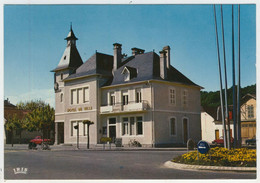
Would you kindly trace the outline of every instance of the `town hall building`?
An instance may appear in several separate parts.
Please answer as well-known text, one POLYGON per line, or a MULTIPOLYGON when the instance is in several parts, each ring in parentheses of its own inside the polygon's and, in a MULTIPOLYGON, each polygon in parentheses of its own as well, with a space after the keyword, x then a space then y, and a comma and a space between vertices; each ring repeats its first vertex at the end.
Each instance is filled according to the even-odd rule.
POLYGON ((77 39, 71 28, 67 38, 67 45, 58 65, 54 70, 55 108, 55 144, 77 144, 77 133, 79 134, 79 144, 86 144, 87 140, 87 125, 84 125, 83 120, 89 120, 95 123, 89 127, 90 145, 93 146, 99 143, 102 137, 109 137, 113 140, 121 138, 123 146, 129 145, 130 140, 136 140, 144 147, 173 146, 186 144, 187 140, 190 138, 197 142, 201 139, 201 123, 200 91, 202 87, 194 83, 173 67, 170 63, 170 46, 165 46, 158 54, 154 52, 145 52, 145 50, 137 48, 132 48, 132 55, 127 57, 122 51, 122 45, 118 43, 113 44, 114 55, 110 55, 98 52, 94 53, 87 61, 83 62, 76 46, 77 39), (78 126, 77 130, 74 126, 78 126))

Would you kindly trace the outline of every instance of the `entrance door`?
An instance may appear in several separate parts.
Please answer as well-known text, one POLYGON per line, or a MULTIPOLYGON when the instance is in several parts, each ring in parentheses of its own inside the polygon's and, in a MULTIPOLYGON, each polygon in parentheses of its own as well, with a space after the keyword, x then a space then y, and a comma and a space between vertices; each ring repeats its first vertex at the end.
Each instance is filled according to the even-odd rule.
POLYGON ((183 121, 183 141, 186 145, 188 138, 188 122, 187 118, 184 118, 183 121))
POLYGON ((58 125, 58 143, 56 144, 60 144, 64 143, 64 123, 63 122, 59 122, 58 125))
POLYGON ((112 142, 114 142, 116 137, 116 118, 109 118, 109 125, 108 123, 109 127, 109 136, 112 140, 112 142))
POLYGON ((215 138, 216 140, 219 139, 219 130, 215 130, 215 138))
POLYGON ((109 126, 109 136, 112 140, 113 143, 116 137, 116 126, 109 126))

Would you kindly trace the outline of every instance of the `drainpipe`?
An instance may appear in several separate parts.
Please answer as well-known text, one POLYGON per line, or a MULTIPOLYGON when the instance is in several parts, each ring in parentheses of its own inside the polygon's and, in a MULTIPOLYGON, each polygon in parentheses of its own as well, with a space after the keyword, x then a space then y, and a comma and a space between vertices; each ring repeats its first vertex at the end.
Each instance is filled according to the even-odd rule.
POLYGON ((152 111, 152 147, 155 147, 155 132, 154 127, 155 129, 154 120, 154 94, 153 90, 152 83, 151 84, 149 80, 148 83, 149 85, 150 83, 151 93, 152 109, 151 113, 152 111))

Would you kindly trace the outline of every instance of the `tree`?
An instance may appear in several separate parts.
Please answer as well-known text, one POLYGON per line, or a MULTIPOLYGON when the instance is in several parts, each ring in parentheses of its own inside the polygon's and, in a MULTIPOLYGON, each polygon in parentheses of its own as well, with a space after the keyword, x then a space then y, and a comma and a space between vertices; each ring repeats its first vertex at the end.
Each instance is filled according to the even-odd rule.
POLYGON ((47 132, 47 137, 49 137, 49 132, 52 130, 54 130, 54 109, 48 104, 43 103, 45 104, 43 105, 40 100, 39 106, 36 102, 36 105, 33 101, 32 104, 29 104, 28 102, 27 106, 32 107, 37 107, 30 112, 26 115, 25 125, 28 131, 39 131, 41 132, 43 137, 45 137, 47 132))
POLYGON ((40 100, 33 100, 31 101, 24 102, 20 102, 17 104, 17 108, 20 109, 25 110, 29 110, 33 111, 35 109, 40 108, 46 106, 46 103, 44 101, 40 100))
MULTIPOLYGON (((24 128, 25 127, 23 122, 24 122, 21 118, 20 120, 17 114, 12 114, 14 115, 9 115, 6 120, 5 127, 5 129, 11 133, 11 143, 13 148, 13 134, 15 130, 20 131, 20 133, 24 128)), ((21 141, 21 133, 20 134, 20 143, 21 141)))

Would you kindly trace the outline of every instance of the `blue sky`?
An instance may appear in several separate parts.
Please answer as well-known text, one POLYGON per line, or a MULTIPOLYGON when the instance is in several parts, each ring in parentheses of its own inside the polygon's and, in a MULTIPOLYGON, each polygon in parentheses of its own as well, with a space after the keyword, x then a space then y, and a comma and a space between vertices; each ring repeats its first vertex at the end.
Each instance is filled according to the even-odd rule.
MULTIPOLYGON (((68 33, 72 22, 74 33, 78 38, 77 47, 84 62, 97 51, 113 55, 113 43, 117 42, 122 44, 123 53, 131 55, 131 48, 136 47, 141 48, 148 52, 154 50, 157 54, 166 44, 171 46, 171 64, 198 85, 203 86, 205 91, 214 91, 219 90, 219 82, 214 17, 212 5, 4 5, 4 98, 8 98, 14 104, 20 101, 25 101, 33 99, 41 99, 54 106, 53 73, 49 72, 56 67, 66 46, 65 38, 68 33)), ((241 5, 241 83, 243 87, 256 83, 256 9, 255 5, 241 5)), ((231 49, 231 5, 223 5, 228 76, 228 86, 232 86, 231 49)), ((220 7, 218 4, 217 9, 219 27, 220 29, 220 7)), ((237 6, 235 6, 235 20, 237 23, 237 6)), ((235 33, 237 39, 237 29, 235 33)))

